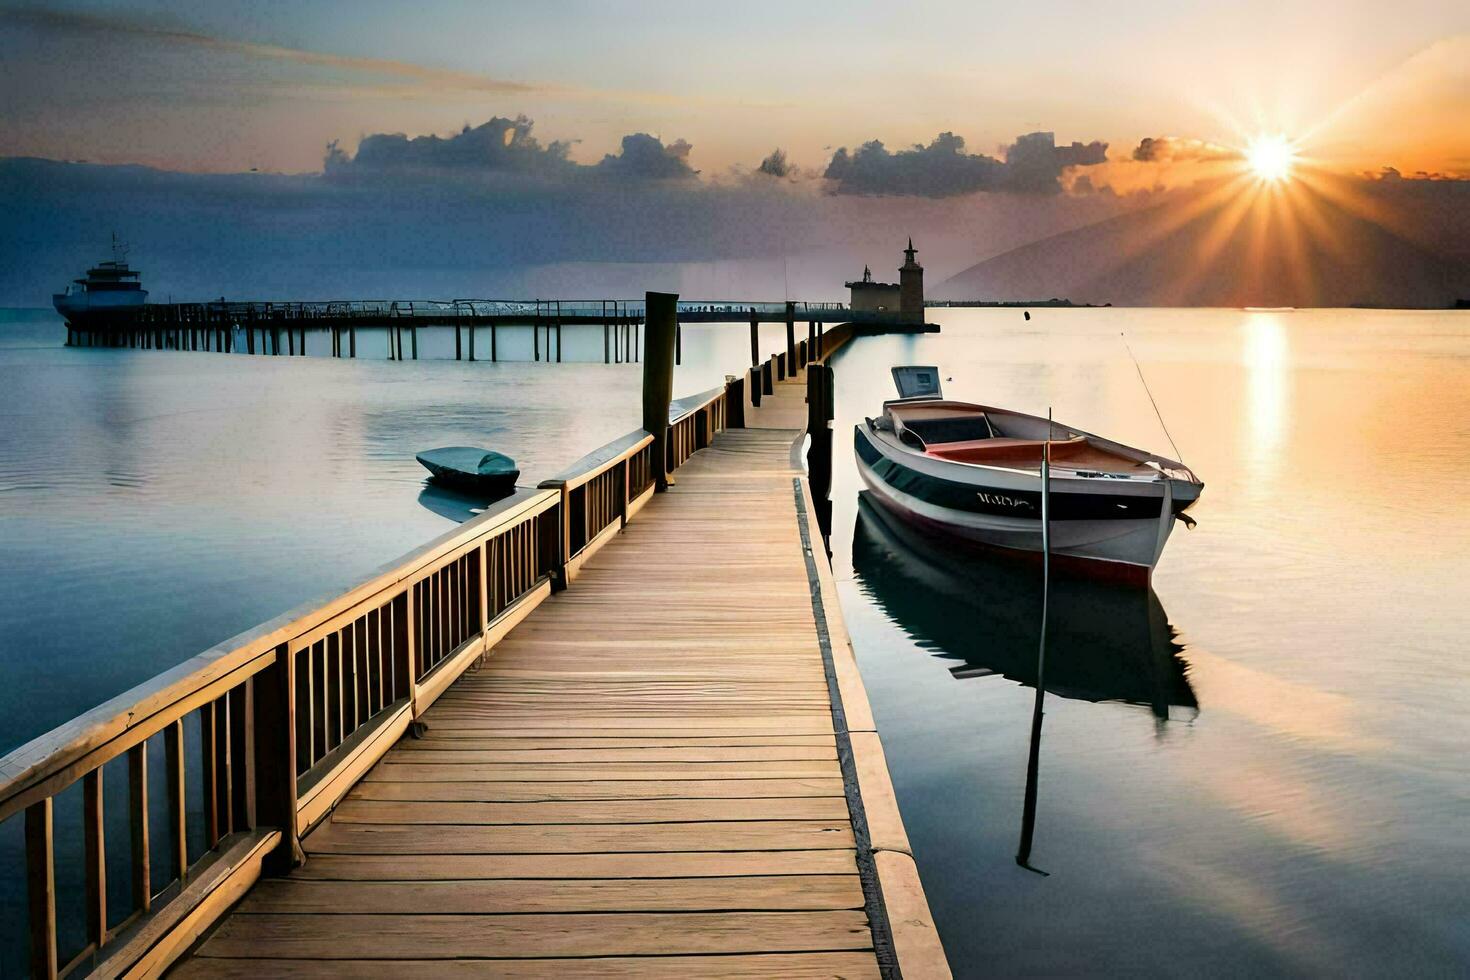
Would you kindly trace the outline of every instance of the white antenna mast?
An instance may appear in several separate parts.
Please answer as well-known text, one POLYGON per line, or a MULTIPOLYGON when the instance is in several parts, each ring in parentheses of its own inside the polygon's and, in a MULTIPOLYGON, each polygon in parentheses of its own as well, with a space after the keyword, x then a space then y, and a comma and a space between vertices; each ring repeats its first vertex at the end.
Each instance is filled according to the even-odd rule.
POLYGON ((1185 462, 1172 437, 1168 430, 1156 401, 1148 385, 1139 363, 1126 339, 1126 334, 1120 331, 1120 336, 1123 340, 1125 347, 1133 363, 1163 431, 1175 454, 1175 458, 1181 463, 1185 462))

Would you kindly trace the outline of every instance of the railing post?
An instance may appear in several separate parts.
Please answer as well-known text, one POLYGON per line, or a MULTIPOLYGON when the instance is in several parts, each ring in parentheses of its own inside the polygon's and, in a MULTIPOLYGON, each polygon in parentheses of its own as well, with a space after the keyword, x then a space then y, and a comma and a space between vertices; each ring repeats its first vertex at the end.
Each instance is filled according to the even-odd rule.
POLYGON ((626 528, 628 520, 628 513, 631 495, 631 456, 623 460, 619 465, 621 472, 621 478, 620 483, 622 490, 619 508, 619 518, 620 528, 626 528))
POLYGON ((403 622, 403 642, 400 647, 395 636, 395 673, 401 671, 405 679, 404 694, 409 700, 411 708, 411 717, 418 718, 417 690, 418 672, 417 636, 414 588, 414 583, 410 582, 405 585, 403 596, 404 609, 403 622))
POLYGON ((488 557, 489 541, 482 539, 476 547, 480 567, 479 584, 479 597, 480 619, 479 628, 483 638, 488 632, 489 623, 492 618, 489 607, 490 588, 489 579, 492 563, 488 557))
POLYGON ((675 348, 677 293, 646 292, 646 356, 643 374, 643 428, 654 436, 655 484, 657 493, 665 491, 669 484, 667 462, 669 435, 669 408, 672 396, 672 378, 675 348))
POLYGON ((745 428, 745 390, 747 381, 745 377, 727 376, 725 394, 724 428, 745 428))
POLYGON ((297 812, 295 661, 287 644, 276 647, 276 663, 253 678, 253 736, 256 820, 258 825, 277 828, 283 834, 280 844, 266 860, 265 869, 269 874, 280 875, 303 863, 305 857, 300 845, 297 812))
POLYGON ((53 840, 53 802, 49 796, 27 807, 25 811, 25 842, 28 890, 31 974, 36 978, 56 978, 58 970, 55 897, 55 878, 53 840))
POLYGON ((131 842, 132 903, 134 908, 149 911, 151 907, 151 869, 146 742, 141 742, 127 751, 129 782, 129 819, 131 842))
POLYGON ((103 770, 99 767, 83 777, 84 800, 83 815, 85 870, 86 940, 100 950, 107 937, 107 889, 105 839, 105 820, 103 786, 103 770))
MULTIPOLYGON (((572 513, 570 492, 565 481, 560 481, 560 485, 556 487, 558 494, 556 509, 559 518, 557 522, 558 536, 552 581, 553 591, 560 592, 568 586, 566 564, 571 554, 571 535, 572 513)), ((588 536, 584 512, 584 545, 588 536)), ((549 483, 543 482, 539 487, 547 488, 549 483)), ((585 490, 584 492, 584 511, 585 513, 585 490)))

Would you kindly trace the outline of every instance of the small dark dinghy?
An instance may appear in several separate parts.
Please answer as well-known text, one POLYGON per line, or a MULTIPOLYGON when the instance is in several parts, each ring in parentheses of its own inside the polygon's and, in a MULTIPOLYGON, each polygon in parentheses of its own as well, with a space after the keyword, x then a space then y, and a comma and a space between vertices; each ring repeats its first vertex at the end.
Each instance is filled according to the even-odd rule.
POLYGON ((476 447, 444 447, 420 452, 415 458, 430 472, 435 480, 454 488, 483 495, 502 496, 512 491, 520 474, 514 460, 502 454, 476 447))

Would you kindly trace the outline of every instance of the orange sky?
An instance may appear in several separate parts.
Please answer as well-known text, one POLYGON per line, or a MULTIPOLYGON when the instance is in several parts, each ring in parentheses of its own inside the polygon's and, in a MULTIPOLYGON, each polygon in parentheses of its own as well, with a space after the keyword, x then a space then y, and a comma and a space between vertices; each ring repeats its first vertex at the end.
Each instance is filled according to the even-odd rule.
POLYGON ((298 9, 246 3, 215 10, 168 0, 148 4, 74 0, 37 12, 0 11, 0 155, 36 155, 209 171, 320 169, 323 144, 337 138, 350 148, 369 132, 445 133, 496 115, 530 114, 542 139, 573 140, 572 158, 595 162, 627 133, 643 131, 693 142, 692 164, 707 175, 754 164, 777 145, 804 167, 822 169, 835 147, 877 138, 896 148, 950 129, 966 138, 972 152, 994 153, 1020 133, 1050 129, 1064 142, 1106 140, 1119 160, 1143 137, 1173 136, 1238 145, 1258 131, 1287 132, 1324 166, 1359 171, 1386 167, 1470 174, 1470 6, 1435 0, 1405 0, 1389 7, 1310 0, 1248 0, 1223 8, 1129 1, 1097 8, 1062 3, 1007 10, 946 1, 900 9, 876 3, 744 4, 738 9, 651 1, 637 17, 591 4, 509 11, 427 3, 413 11, 327 4, 298 9))

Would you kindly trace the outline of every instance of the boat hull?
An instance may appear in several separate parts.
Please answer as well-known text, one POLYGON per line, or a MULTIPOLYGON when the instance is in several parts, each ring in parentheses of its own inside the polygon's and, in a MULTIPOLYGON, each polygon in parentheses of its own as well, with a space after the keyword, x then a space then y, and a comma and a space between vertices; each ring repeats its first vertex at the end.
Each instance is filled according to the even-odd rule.
POLYGON ((92 315, 140 309, 145 305, 148 290, 132 290, 85 291, 53 294, 53 306, 60 315, 73 323, 92 315))
MULTIPOLYGON (((1040 513, 1040 478, 1034 473, 947 464, 942 461, 905 458, 911 455, 881 443, 858 425, 855 436, 859 472, 875 503, 897 518, 932 535, 973 545, 1040 556, 1043 546, 1040 513)), ((1122 483, 1079 489, 1077 480, 1053 479, 1051 496, 1050 551, 1060 566, 1123 581, 1147 583, 1174 525, 1174 515, 1191 501, 1172 499, 1168 481, 1122 483)))
POLYGON ((477 495, 495 497, 503 496, 513 491, 520 472, 507 457, 499 457, 499 464, 486 472, 481 459, 489 454, 484 450, 471 447, 446 447, 441 449, 431 450, 416 455, 417 461, 426 468, 436 482, 451 488, 477 495))

